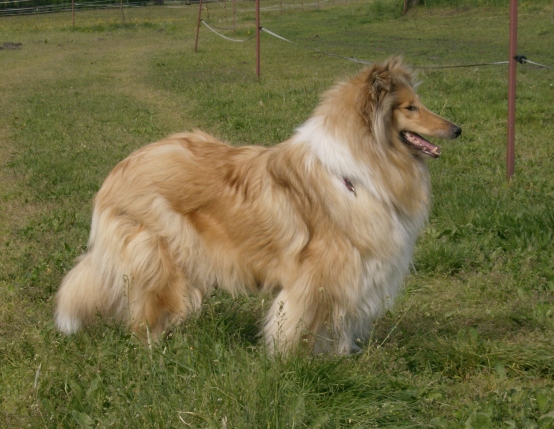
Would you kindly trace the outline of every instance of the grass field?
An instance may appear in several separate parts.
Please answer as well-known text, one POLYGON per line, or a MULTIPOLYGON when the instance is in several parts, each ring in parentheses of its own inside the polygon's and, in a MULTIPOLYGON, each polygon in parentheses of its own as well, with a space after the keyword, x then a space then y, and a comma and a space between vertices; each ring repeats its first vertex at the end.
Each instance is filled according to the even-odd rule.
MULTIPOLYGON (((21 50, 0 50, 0 427, 233 428, 368 428, 372 427, 499 428, 554 428, 554 70, 528 65, 518 66, 516 175, 510 184, 505 181, 507 66, 484 66, 420 71, 422 102, 463 127, 465 133, 457 142, 442 142, 442 158, 430 162, 434 203, 429 225, 418 242, 412 272, 394 309, 379 322, 362 354, 346 358, 293 356, 286 360, 268 357, 257 334, 269 297, 242 297, 235 301, 218 292, 205 302, 202 316, 179 327, 170 337, 147 348, 119 327, 103 321, 73 336, 63 338, 52 325, 53 297, 62 277, 86 245, 93 197, 108 172, 131 151, 172 132, 199 127, 235 144, 274 144, 288 137, 311 113, 320 93, 336 81, 359 70, 361 65, 302 48, 306 47, 372 61, 399 53, 411 64, 425 66, 506 61, 508 50, 508 1, 457 1, 458 7, 418 7, 401 17, 399 1, 377 0, 289 8, 263 13, 261 25, 297 43, 293 44, 262 34, 262 78, 255 77, 254 41, 233 44, 201 28, 198 53, 193 52, 197 6, 125 9, 125 26, 118 10, 79 12, 73 29, 70 14, 0 18, 0 42, 22 42, 21 50)), ((554 66, 554 27, 551 0, 519 1, 519 52, 535 62, 554 66)), ((239 12, 233 38, 252 36, 256 24, 252 12, 239 12)), ((231 13, 210 2, 208 23, 222 27, 231 26, 231 13)), ((239 2, 237 8, 249 9, 253 4, 239 2)))

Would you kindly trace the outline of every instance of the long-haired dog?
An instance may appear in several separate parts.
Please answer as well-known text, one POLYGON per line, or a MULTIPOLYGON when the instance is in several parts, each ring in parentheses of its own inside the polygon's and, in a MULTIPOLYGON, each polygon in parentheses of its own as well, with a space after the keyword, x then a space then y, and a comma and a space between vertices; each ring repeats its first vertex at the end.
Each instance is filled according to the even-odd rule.
POLYGON ((98 314, 117 318, 135 331, 147 330, 154 338, 200 309, 202 298, 217 286, 233 294, 260 291, 278 292, 265 321, 264 334, 269 350, 283 352, 304 341, 315 352, 349 353, 357 348, 356 342, 367 338, 374 320, 393 301, 407 273, 416 237, 426 222, 430 201, 430 186, 426 158, 437 158, 441 150, 420 135, 450 139, 460 136, 461 128, 429 111, 414 92, 414 74, 397 58, 372 66, 330 90, 310 118, 287 141, 270 148, 251 146, 233 147, 199 131, 175 135, 142 148, 118 164, 104 182, 95 199, 88 250, 64 279, 57 295, 56 324, 63 333, 73 333, 98 314))

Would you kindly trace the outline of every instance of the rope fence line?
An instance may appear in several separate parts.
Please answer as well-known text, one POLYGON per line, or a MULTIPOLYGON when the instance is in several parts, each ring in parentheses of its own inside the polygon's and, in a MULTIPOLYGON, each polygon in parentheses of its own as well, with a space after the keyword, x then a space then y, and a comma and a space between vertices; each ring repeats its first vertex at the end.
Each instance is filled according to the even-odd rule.
MULTIPOLYGON (((284 37, 260 25, 257 32, 264 32, 280 40, 297 46, 303 49, 312 51, 320 54, 345 60, 360 64, 368 65, 372 64, 372 61, 358 59, 352 56, 346 56, 328 52, 323 50, 302 45, 284 37)), ((477 67, 504 65, 508 65, 511 61, 502 61, 475 63, 452 65, 413 65, 414 68, 425 70, 430 70, 477 67)), ((256 35, 246 39, 236 39, 230 38, 218 32, 215 27, 222 31, 227 31, 232 29, 224 28, 219 28, 214 25, 213 27, 202 19, 198 20, 201 22, 209 29, 220 37, 233 42, 245 42, 254 39, 256 35)), ((528 63, 541 68, 554 69, 554 66, 546 65, 529 60, 524 55, 518 55, 514 58, 522 65, 528 63)), ((306 6, 311 5, 318 5, 329 0, 320 1, 322 2, 306 4, 306 6)), ((265 9, 273 9, 281 6, 277 5, 265 9)), ((289 5, 296 8, 299 5, 289 5)), ((264 9, 259 8, 258 13, 264 9)), ((248 10, 239 10, 243 12, 248 10)), ((219 0, 217 0, 219 5, 219 0)))
MULTIPOLYGON (((500 65, 509 64, 509 61, 497 61, 499 62, 482 63, 459 65, 437 66, 416 66, 417 68, 424 69, 439 69, 448 68, 471 67, 481 66, 496 65, 500 65)), ((542 64, 529 60, 523 55, 517 55, 514 59, 521 64, 529 63, 542 68, 554 69, 554 67, 542 64)))
POLYGON ((235 31, 238 29, 236 28, 230 27, 226 28, 217 26, 212 24, 210 24, 212 28, 222 31, 235 31))
POLYGON ((201 19, 200 22, 204 24, 207 28, 217 35, 229 41, 236 42, 245 42, 251 40, 255 38, 255 36, 245 39, 236 39, 230 38, 218 32, 204 21, 205 20, 201 19))
POLYGON ((510 62, 508 61, 496 61, 498 62, 482 63, 464 64, 458 65, 454 65, 432 66, 414 66, 415 68, 424 69, 438 69, 457 68, 474 67, 483 66, 502 65, 507 64, 510 62))
POLYGON ((260 30, 267 33, 272 36, 292 44, 296 45, 305 49, 309 50, 329 56, 331 56, 343 59, 357 63, 368 65, 372 63, 371 62, 355 59, 357 58, 342 56, 337 54, 325 52, 315 48, 306 47, 287 39, 261 26, 260 30))
MULTIPOLYGON (((200 0, 199 15, 199 23, 202 22, 213 32, 226 40, 237 42, 243 42, 257 38, 257 52, 257 74, 259 78, 259 64, 260 60, 259 45, 260 33, 264 32, 276 38, 288 43, 293 44, 303 49, 318 53, 324 55, 342 59, 360 64, 369 65, 373 63, 370 61, 358 59, 352 56, 346 56, 328 52, 316 48, 308 47, 292 41, 268 29, 263 27, 258 23, 260 11, 283 9, 283 6, 287 8, 295 8, 307 6, 317 6, 330 0, 324 0, 313 3, 285 5, 281 4, 262 8, 261 9, 257 0, 256 9, 246 9, 236 10, 233 6, 233 13, 240 12, 256 12, 257 16, 257 20, 255 36, 250 38, 241 40, 229 38, 219 33, 200 18, 202 0, 200 0)), ((466 64, 450 65, 413 65, 414 68, 423 70, 465 68, 504 65, 510 65, 510 61, 496 61, 494 62, 487 62, 466 64)), ((539 68, 554 69, 554 67, 529 60, 524 55, 514 55, 514 59, 521 64, 531 64, 539 68)), ((198 27, 197 29, 197 40, 195 50, 197 49, 198 37, 198 27)), ((220 0, 216 0, 218 4, 222 7, 220 0)), ((225 31, 229 29, 220 28, 220 30, 225 31)))
MULTIPOLYGON (((305 49, 325 55, 346 60, 360 64, 371 65, 372 61, 362 60, 353 57, 349 57, 324 51, 314 48, 303 46, 284 37, 264 27, 260 27, 260 31, 264 32, 278 39, 305 49)), ((497 62, 463 64, 459 65, 417 66, 413 68, 434 70, 435 69, 463 68, 486 66, 505 65, 509 63, 509 61, 496 61, 497 62)), ((245 42, 254 39, 255 36, 245 39, 236 39, 230 38, 218 32, 211 26, 202 19, 200 21, 210 30, 219 36, 227 40, 235 42, 245 42)), ((528 63, 536 66, 542 68, 554 69, 554 66, 550 66, 542 64, 529 60, 524 56, 518 56, 517 60, 520 64, 524 64, 528 63)), ((230 29, 226 29, 220 28, 220 30, 232 30, 230 29)))
MULTIPOLYGON (((353 57, 349 57, 327 52, 314 48, 303 46, 271 31, 261 26, 260 30, 272 36, 281 40, 295 45, 304 49, 309 50, 329 56, 343 59, 357 63, 368 65, 373 63, 370 61, 357 59, 353 57)), ((437 69, 462 68, 484 66, 505 65, 509 63, 509 61, 497 61, 495 62, 464 64, 459 65, 425 66, 414 66, 414 68, 423 69, 437 69)), ((519 55, 515 58, 521 64, 529 63, 542 68, 554 69, 554 66, 545 65, 529 60, 524 55, 519 55)))
POLYGON ((525 59, 524 61, 523 59, 523 64, 526 63, 532 64, 539 67, 543 68, 554 69, 554 66, 545 65, 531 61, 532 60, 525 59))

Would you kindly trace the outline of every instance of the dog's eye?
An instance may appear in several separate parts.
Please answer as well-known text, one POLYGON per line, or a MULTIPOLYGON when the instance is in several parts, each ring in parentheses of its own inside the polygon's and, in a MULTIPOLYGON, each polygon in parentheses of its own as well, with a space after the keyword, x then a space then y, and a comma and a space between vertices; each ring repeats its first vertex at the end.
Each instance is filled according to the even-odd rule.
POLYGON ((409 106, 405 108, 408 110, 414 112, 418 110, 418 108, 412 105, 409 106))

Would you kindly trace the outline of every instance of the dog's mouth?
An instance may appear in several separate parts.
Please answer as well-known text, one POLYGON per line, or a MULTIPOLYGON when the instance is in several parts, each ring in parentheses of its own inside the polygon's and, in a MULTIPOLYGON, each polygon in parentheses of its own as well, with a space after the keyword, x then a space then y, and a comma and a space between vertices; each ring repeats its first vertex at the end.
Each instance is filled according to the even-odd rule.
POLYGON ((441 151, 440 147, 433 144, 421 136, 416 133, 408 131, 403 131, 405 132, 401 132, 402 141, 409 146, 414 148, 433 158, 439 158, 441 151))

